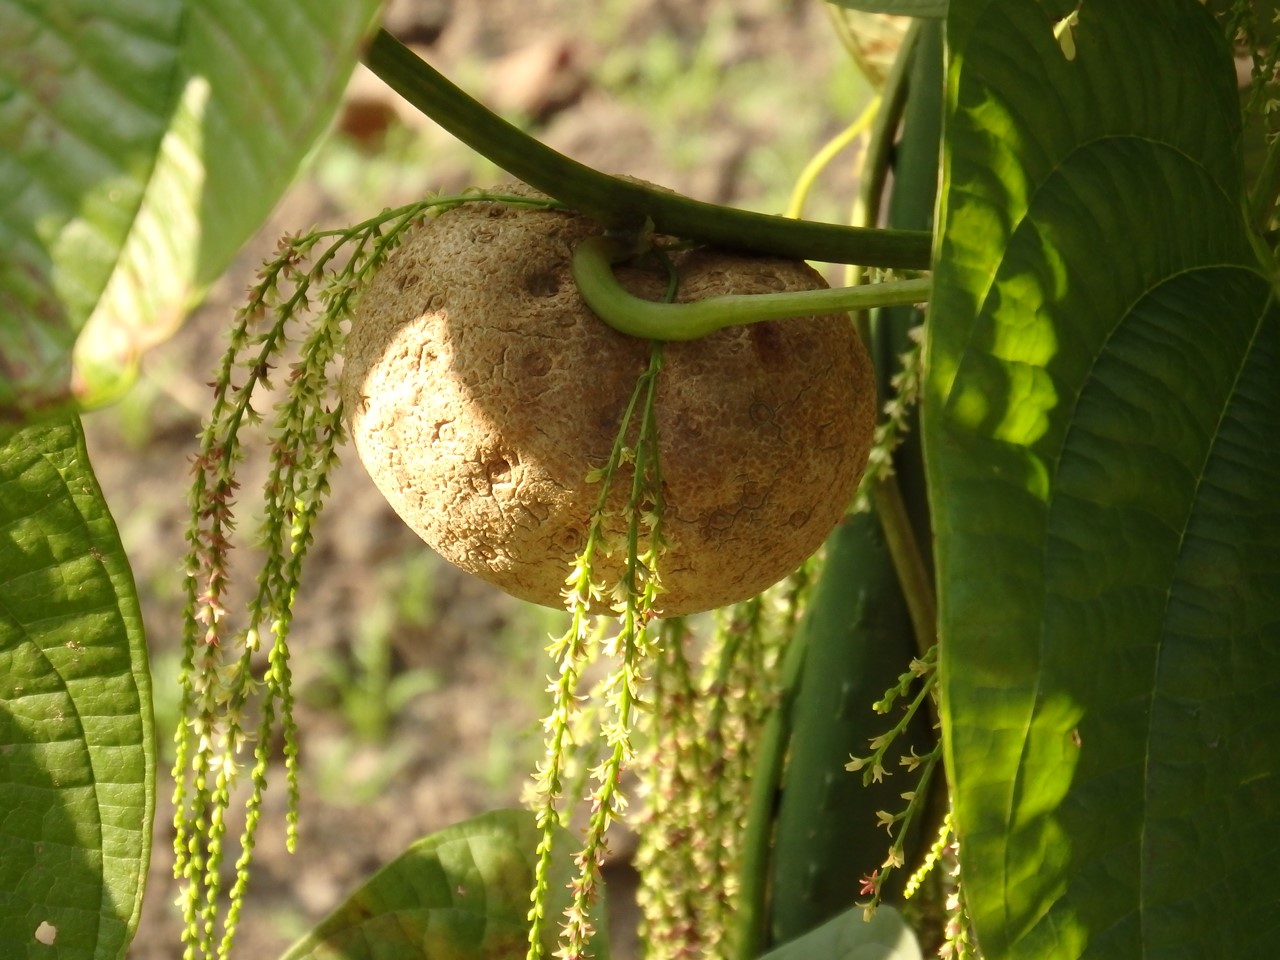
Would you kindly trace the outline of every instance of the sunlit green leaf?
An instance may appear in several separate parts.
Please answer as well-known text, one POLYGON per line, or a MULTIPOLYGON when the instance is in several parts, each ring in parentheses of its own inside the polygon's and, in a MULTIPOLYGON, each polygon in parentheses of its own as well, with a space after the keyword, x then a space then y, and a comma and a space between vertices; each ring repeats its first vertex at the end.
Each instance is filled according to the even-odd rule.
POLYGON ((181 2, 141 4, 127 0, 0 0, 0 245, 7 253, 0 261, 0 409, 32 412, 76 402, 101 403, 127 385, 141 351, 172 333, 193 302, 262 221, 332 114, 377 4, 375 0, 181 2))
POLYGON ((56 957, 62 960, 106 960, 123 956, 138 917, 150 849, 155 773, 149 674, 133 582, 118 536, 89 465, 78 420, 63 418, 14 432, 0 448, 0 949, 4 957, 56 957))
POLYGON ((1073 31, 1075 58, 1063 57, 1054 30, 1077 4, 1020 0, 953 0, 949 14, 948 137, 930 335, 924 433, 937 532, 944 728, 968 902, 986 960, 1265 956, 1280 933, 1280 648, 1280 449, 1280 313, 1243 218, 1237 98, 1230 49, 1196 0, 1083 1, 1073 31))
MULTIPOLYGON (((494 811, 448 828, 416 842, 405 853, 382 869, 312 932, 288 951, 284 960, 524 960, 528 945, 528 920, 536 847, 541 835, 530 812, 516 810, 494 811)), ((567 885, 572 874, 573 836, 561 830, 558 843, 561 856, 555 861, 550 882, 555 892, 547 914, 556 919, 569 904, 567 885)), ((599 960, 608 960, 608 940, 602 902, 597 912, 592 953, 599 960)), ((554 942, 546 943, 548 956, 556 950, 554 942)), ((550 932, 554 938, 559 925, 552 922, 550 932)))

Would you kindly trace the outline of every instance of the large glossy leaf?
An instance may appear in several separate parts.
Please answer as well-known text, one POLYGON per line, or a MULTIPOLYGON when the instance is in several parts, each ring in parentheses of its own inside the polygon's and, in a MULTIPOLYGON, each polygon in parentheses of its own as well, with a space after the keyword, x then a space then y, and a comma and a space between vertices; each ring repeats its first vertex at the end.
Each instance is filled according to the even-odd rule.
MULTIPOLYGON (((499 810, 457 824, 414 843, 406 852, 382 869, 307 936, 291 948, 281 960, 523 960, 527 951, 529 895, 533 885, 535 850, 541 834, 530 812, 519 810, 499 810)), ((554 861, 550 881, 555 892, 547 916, 552 919, 546 955, 555 952, 554 936, 564 910, 568 905, 574 838, 565 830, 558 838, 560 856, 554 861)), ((590 947, 597 960, 608 960, 608 939, 601 902, 594 917, 597 934, 590 947)))
POLYGON ((56 957, 62 960, 106 960, 123 956, 138 917, 150 848, 155 776, 150 687, 145 646, 133 582, 118 536, 89 465, 79 422, 73 417, 16 431, 0 448, 0 953, 7 957, 56 957))
POLYGON ((1084 1, 1070 60, 1053 33, 1074 2, 952 0, 948 22, 951 55, 941 228, 931 317, 924 433, 936 524, 941 617, 943 718, 967 896, 985 958, 1198 958, 1270 956, 1280 931, 1280 497, 1280 314, 1242 218, 1237 100, 1230 51, 1196 0, 1084 1))
POLYGON ((286 0, 144 3, 127 0, 0 0, 0 248, 0 411, 27 413, 75 402, 101 402, 127 385, 141 351, 171 333, 200 291, 218 275, 271 208, 334 109, 378 0, 286 0))

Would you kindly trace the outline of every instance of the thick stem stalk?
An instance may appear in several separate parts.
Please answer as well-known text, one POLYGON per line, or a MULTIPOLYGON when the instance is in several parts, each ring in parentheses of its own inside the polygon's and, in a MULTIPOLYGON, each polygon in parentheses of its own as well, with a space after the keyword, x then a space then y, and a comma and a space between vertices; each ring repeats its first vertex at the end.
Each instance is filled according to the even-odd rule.
POLYGON ((1263 165, 1249 194, 1248 201, 1249 221, 1254 230, 1259 233, 1266 231, 1276 208, 1277 200, 1280 196, 1280 136, 1270 142, 1263 165))
POLYGON ((905 503, 894 474, 875 482, 872 493, 877 515, 880 520, 891 559, 901 587, 913 628, 918 653, 923 657, 937 640, 937 608, 933 585, 913 530, 905 503))
POLYGON ((765 948, 767 929, 768 863, 775 824, 774 809, 792 730, 793 708, 803 670, 807 647, 807 639, 803 630, 797 630, 790 641, 781 666, 782 680, 780 701, 770 713, 759 739, 746 820, 747 824, 739 870, 738 910, 733 943, 733 960, 754 960, 765 948))
MULTIPOLYGON (((872 483, 871 494, 876 514, 882 525, 892 561, 904 595, 919 652, 923 655, 936 641, 936 599, 923 554, 915 536, 896 476, 892 473, 872 483)), ((854 214, 855 223, 870 224, 878 218, 886 182, 894 134, 901 121, 909 87, 910 64, 919 39, 921 27, 918 21, 909 30, 887 79, 882 96, 882 112, 873 127, 862 188, 854 214)), ((864 311, 857 317, 857 326, 870 346, 868 314, 864 311)), ((861 279, 860 271, 854 271, 853 282, 861 279)))
POLYGON ((385 30, 378 31, 364 53, 364 63, 396 92, 456 137, 516 177, 611 228, 635 231, 650 223, 659 232, 719 246, 793 258, 901 269, 928 269, 931 256, 931 237, 927 232, 866 229, 759 214, 698 201, 605 174, 562 155, 497 116, 434 70, 385 30))

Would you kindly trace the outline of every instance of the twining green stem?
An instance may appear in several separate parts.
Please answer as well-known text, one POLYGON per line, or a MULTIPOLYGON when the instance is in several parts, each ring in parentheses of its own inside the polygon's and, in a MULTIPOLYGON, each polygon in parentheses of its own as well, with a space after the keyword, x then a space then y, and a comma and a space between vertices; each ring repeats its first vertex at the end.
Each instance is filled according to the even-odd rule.
MULTIPOLYGON (((891 473, 873 479, 870 492, 908 609, 918 650, 922 655, 932 647, 936 639, 936 601, 932 583, 895 475, 891 473)), ((910 64, 920 37, 921 22, 916 20, 908 30, 885 82, 881 111, 872 128, 862 186, 854 213, 855 223, 874 223, 882 204, 894 135, 902 119, 909 87, 910 64)), ((867 314, 863 311, 856 320, 859 330, 870 346, 870 330, 867 314)), ((861 280, 861 271, 854 270, 850 282, 857 283, 861 280)))
POLYGON ((687 303, 652 302, 632 295, 620 285, 612 270, 612 263, 629 258, 633 246, 621 238, 606 235, 587 238, 573 251, 572 274, 585 303, 608 325, 623 333, 652 340, 683 341, 701 338, 724 327, 873 307, 921 303, 930 297, 931 280, 924 278, 842 288, 746 295, 723 295, 687 303))
POLYGON ((808 196, 817 178, 834 160, 838 155, 855 141, 871 126, 880 110, 880 97, 873 97, 856 120, 826 143, 808 162, 795 183, 785 212, 786 216, 796 218, 803 216, 803 209, 808 196))
POLYGON ((927 232, 866 229, 759 214, 694 200, 601 172, 562 155, 508 123, 459 89, 384 30, 379 31, 368 45, 363 58, 366 65, 402 97, 460 140, 516 177, 608 227, 635 231, 650 222, 659 232, 723 247, 794 258, 902 269, 928 269, 931 258, 931 237, 927 232))
POLYGON ((734 960, 753 960, 760 955, 766 943, 767 921, 767 887, 771 871, 768 867, 775 820, 774 807, 792 731, 794 702, 799 690, 807 649, 806 631, 798 630, 792 636, 781 665, 780 701, 770 713, 759 737, 741 856, 739 868, 739 891, 733 954, 734 960))
POLYGON ((873 502, 885 536, 885 541, 906 603, 913 628, 917 649, 922 656, 935 644, 937 637, 937 608, 933 585, 911 523, 908 511, 894 473, 874 481, 872 492, 873 502))
POLYGON ((861 228, 873 226, 878 218, 892 156, 895 134, 902 120, 909 90, 909 69, 919 39, 922 21, 916 18, 904 34, 899 51, 886 77, 881 97, 881 106, 871 125, 871 131, 864 162, 860 189, 851 220, 854 226, 861 228))

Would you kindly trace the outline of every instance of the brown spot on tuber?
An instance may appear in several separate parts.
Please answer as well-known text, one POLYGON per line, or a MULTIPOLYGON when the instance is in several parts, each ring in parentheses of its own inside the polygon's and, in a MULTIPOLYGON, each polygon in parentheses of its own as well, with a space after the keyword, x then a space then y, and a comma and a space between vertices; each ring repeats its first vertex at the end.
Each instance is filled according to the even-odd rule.
MULTIPOLYGON (((361 301, 346 347, 342 392, 358 454, 380 489, 404 520, 448 560, 519 597, 559 607, 564 580, 582 543, 599 487, 584 480, 589 469, 605 463, 636 378, 648 363, 649 343, 614 332, 584 306, 568 273, 573 245, 599 228, 579 215, 535 208, 471 202, 424 222, 392 256, 361 301)), ((669 544, 660 568, 664 589, 657 606, 668 617, 713 608, 748 598, 785 576, 814 551, 846 510, 866 461, 876 409, 871 365, 846 315, 837 314, 726 329, 701 340, 666 345, 656 403, 665 500, 664 528, 669 544)), ((804 263, 694 248, 673 254, 681 278, 678 299, 819 287, 822 278, 804 263)), ((661 300, 667 279, 661 271, 623 268, 618 277, 634 294, 661 300)), ((596 572, 610 586, 621 571, 621 557, 600 559, 596 572)), ((619 509, 631 480, 625 468, 615 482, 614 506, 619 509)))

